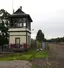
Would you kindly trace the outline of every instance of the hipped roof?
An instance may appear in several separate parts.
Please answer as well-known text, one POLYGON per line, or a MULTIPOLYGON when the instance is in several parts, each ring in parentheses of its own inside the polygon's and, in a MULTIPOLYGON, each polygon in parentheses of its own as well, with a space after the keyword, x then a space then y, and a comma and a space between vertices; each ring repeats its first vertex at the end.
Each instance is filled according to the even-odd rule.
POLYGON ((24 12, 19 8, 18 10, 11 15, 7 16, 10 18, 27 18, 31 21, 29 22, 32 22, 32 20, 29 14, 27 14, 24 12))

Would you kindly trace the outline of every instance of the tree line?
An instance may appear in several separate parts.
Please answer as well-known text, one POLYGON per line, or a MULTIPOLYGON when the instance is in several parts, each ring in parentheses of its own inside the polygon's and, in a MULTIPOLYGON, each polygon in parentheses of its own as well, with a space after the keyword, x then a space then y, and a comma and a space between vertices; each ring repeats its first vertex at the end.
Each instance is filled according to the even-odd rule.
POLYGON ((64 42, 64 37, 59 37, 57 38, 53 38, 46 41, 49 42, 56 42, 56 43, 60 42, 64 42))

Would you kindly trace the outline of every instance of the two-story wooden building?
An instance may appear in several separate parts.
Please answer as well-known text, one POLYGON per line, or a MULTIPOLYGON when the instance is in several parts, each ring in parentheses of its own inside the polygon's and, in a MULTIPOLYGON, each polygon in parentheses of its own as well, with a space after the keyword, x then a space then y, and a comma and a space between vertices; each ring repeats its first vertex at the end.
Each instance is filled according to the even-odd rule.
POLYGON ((11 15, 8 16, 8 17, 10 21, 9 35, 9 44, 17 44, 17 46, 21 44, 25 44, 24 43, 28 45, 29 45, 30 48, 31 42, 31 24, 32 20, 29 14, 26 14, 26 13, 22 11, 22 7, 21 6, 18 10, 11 15))

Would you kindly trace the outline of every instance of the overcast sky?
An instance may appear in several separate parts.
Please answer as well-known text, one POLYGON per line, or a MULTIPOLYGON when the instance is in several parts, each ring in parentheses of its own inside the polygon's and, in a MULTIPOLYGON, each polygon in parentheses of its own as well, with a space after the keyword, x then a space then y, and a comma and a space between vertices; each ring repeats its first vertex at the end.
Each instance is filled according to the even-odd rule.
MULTIPOLYGON (((21 5, 23 10, 23 11, 28 14, 30 14, 30 15, 33 20, 32 25, 32 29, 34 29, 32 32, 32 38, 35 38, 36 36, 37 31, 40 29, 41 29, 43 33, 44 33, 46 38, 51 39, 49 38, 62 37, 64 36, 64 0, 13 0, 13 6, 14 10, 17 10, 21 5)), ((10 13, 12 13, 12 0, 0 0, 0 9, 4 9, 8 11, 10 13)))

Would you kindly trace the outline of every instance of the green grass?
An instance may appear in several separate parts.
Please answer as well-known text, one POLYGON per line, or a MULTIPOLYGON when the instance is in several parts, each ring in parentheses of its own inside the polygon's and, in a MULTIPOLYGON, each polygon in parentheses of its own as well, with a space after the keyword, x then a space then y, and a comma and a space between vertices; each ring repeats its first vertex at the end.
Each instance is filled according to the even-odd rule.
POLYGON ((39 51, 41 52, 36 53, 35 58, 44 58, 48 56, 47 52, 43 51, 39 51))
MULTIPOLYGON (((34 58, 44 58, 48 56, 48 53, 45 51, 41 51, 37 52, 36 50, 30 50, 30 51, 22 53, 15 53, 7 54, 0 56, 0 61, 4 61, 17 60, 32 60, 34 58)), ((1 54, 0 53, 0 55, 1 55, 1 54)))

